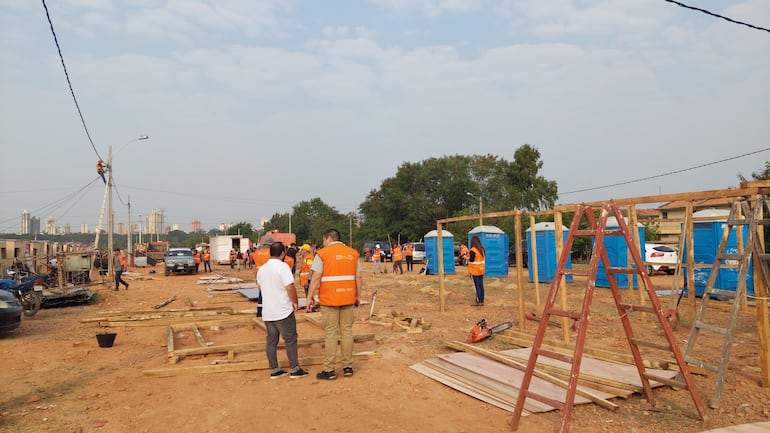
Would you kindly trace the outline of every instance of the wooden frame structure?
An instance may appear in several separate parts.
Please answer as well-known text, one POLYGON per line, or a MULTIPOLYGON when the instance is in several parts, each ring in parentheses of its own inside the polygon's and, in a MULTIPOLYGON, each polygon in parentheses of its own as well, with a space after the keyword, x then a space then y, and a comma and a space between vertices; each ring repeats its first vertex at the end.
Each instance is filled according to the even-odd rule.
MULTIPOLYGON (((718 198, 745 198, 753 202, 761 196, 770 195, 770 181, 750 181, 741 183, 739 188, 680 193, 613 199, 618 206, 626 208, 630 227, 637 227, 636 205, 676 201, 686 201, 686 217, 683 222, 687 256, 682 261, 687 268, 687 287, 695 287, 695 267, 710 267, 710 265, 695 264, 693 246, 693 219, 691 215, 694 201, 718 198)), ((520 210, 514 210, 440 219, 436 221, 437 239, 438 245, 443 245, 443 226, 448 223, 486 218, 515 217, 515 241, 517 246, 521 246, 521 214, 528 213, 531 223, 535 216, 553 215, 555 227, 556 253, 557 257, 561 255, 563 247, 563 213, 576 211, 580 203, 557 205, 549 211, 527 213, 520 210)), ((757 316, 757 328, 759 343, 759 360, 761 372, 761 382, 763 387, 770 387, 770 318, 768 314, 768 290, 762 278, 755 274, 754 281, 757 316)), ((444 277, 444 265, 443 248, 438 248, 439 299, 441 312, 446 312, 446 293, 444 277)), ((524 330, 526 326, 524 290, 518 290, 518 320, 520 329, 524 330)), ((688 316, 691 322, 695 319, 697 307, 695 290, 688 290, 688 316)), ((524 280, 521 248, 517 247, 517 288, 524 288, 524 280)), ((560 283, 560 301, 562 309, 567 307, 566 279, 562 277, 560 283)), ((569 318, 563 318, 562 328, 566 342, 570 339, 569 318)), ((581 203, 586 205, 601 206, 604 200, 581 203)), ((764 246, 764 233, 759 229, 757 235, 764 246)), ((643 302, 643 291, 639 290, 640 301, 643 302)), ((536 299, 540 298, 536 290, 536 299)))

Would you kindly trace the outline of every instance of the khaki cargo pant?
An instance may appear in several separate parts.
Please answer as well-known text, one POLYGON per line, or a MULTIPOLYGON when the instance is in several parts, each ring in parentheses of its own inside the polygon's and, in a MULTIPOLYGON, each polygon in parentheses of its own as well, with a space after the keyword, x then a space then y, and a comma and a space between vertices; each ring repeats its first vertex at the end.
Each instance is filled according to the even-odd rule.
POLYGON ((352 367, 353 363, 353 333, 354 309, 353 305, 337 307, 322 305, 320 308, 325 336, 324 361, 323 371, 334 371, 336 363, 336 356, 338 341, 342 352, 342 361, 343 367, 352 367))

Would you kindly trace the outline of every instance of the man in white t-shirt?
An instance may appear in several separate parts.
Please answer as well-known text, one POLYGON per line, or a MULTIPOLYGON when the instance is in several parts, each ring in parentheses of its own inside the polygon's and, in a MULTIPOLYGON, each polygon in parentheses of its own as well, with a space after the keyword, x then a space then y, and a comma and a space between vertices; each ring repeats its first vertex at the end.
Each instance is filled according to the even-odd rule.
POLYGON ((284 245, 280 242, 275 242, 270 247, 270 259, 258 270, 256 280, 262 296, 262 317, 265 323, 267 332, 266 347, 266 354, 271 371, 270 378, 276 379, 289 374, 291 378, 302 378, 309 374, 298 365, 297 334, 295 312, 298 308, 298 301, 294 279, 291 269, 283 260, 285 253, 284 245), (277 345, 281 336, 283 337, 290 366, 290 372, 286 372, 279 367, 277 356, 277 345))

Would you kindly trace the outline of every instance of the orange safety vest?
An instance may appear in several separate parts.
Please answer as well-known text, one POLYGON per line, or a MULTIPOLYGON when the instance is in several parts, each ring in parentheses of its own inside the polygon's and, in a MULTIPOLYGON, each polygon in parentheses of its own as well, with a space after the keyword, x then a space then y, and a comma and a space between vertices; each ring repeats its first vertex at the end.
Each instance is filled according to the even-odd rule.
POLYGON ((234 251, 236 250, 231 250, 229 257, 230 261, 234 261, 236 259, 237 255, 238 254, 234 251))
POLYGON ((210 261, 211 255, 209 250, 206 250, 203 254, 203 261, 210 261))
POLYGON ((104 172, 103 159, 102 161, 101 159, 97 161, 96 166, 97 173, 101 174, 102 173, 104 172))
POLYGON ((293 268, 294 264, 295 264, 295 260, 293 257, 289 256, 285 256, 284 258, 284 262, 288 265, 290 269, 293 268))
POLYGON ((194 255, 194 263, 196 264, 200 264, 201 262, 201 255, 199 251, 196 251, 194 255))
POLYGON ((471 250, 474 254, 474 261, 468 263, 468 271, 470 275, 477 276, 483 276, 485 272, 485 256, 476 248, 474 246, 471 250))
POLYGON ((270 258, 270 247, 266 248, 262 248, 257 250, 252 256, 254 263, 255 267, 260 267, 264 265, 270 258))
POLYGON ((323 270, 320 281, 319 294, 320 304, 324 306, 341 306, 354 305, 356 300, 356 277, 359 255, 357 251, 341 243, 334 243, 316 252, 323 262, 323 270))
POLYGON ((392 254, 393 252, 393 261, 399 261, 403 260, 402 249, 398 246, 397 246, 393 249, 392 254))
POLYGON ((310 276, 310 269, 313 260, 309 253, 306 258, 301 258, 300 263, 300 285, 304 286, 309 282, 310 276))
POLYGON ((372 260, 375 261, 379 262, 380 260, 380 249, 375 249, 373 254, 372 256, 372 260))
POLYGON ((118 255, 119 263, 123 266, 124 270, 127 266, 127 258, 125 254, 121 251, 118 255))
POLYGON ((467 255, 468 255, 468 250, 467 246, 463 245, 461 245, 460 252, 460 256, 463 257, 467 255))
POLYGON ((407 257, 412 256, 413 256, 413 246, 411 245, 407 245, 405 248, 405 254, 407 257))

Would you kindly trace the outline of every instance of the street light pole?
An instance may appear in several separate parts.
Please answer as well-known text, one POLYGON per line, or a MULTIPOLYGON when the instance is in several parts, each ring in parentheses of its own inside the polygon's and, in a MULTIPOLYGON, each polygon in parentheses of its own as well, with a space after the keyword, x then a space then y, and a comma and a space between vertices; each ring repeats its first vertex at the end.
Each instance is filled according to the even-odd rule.
MULTIPOLYGON (((107 245, 108 253, 107 255, 108 259, 108 275, 112 277, 114 276, 114 267, 112 255, 113 247, 114 217, 112 194, 113 184, 113 159, 112 144, 109 148, 108 164, 107 165, 109 170, 107 183, 108 187, 108 247, 107 245)), ((142 135, 129 141, 121 147, 118 151, 122 150, 127 145, 134 141, 145 140, 150 137, 146 135, 142 135)))

